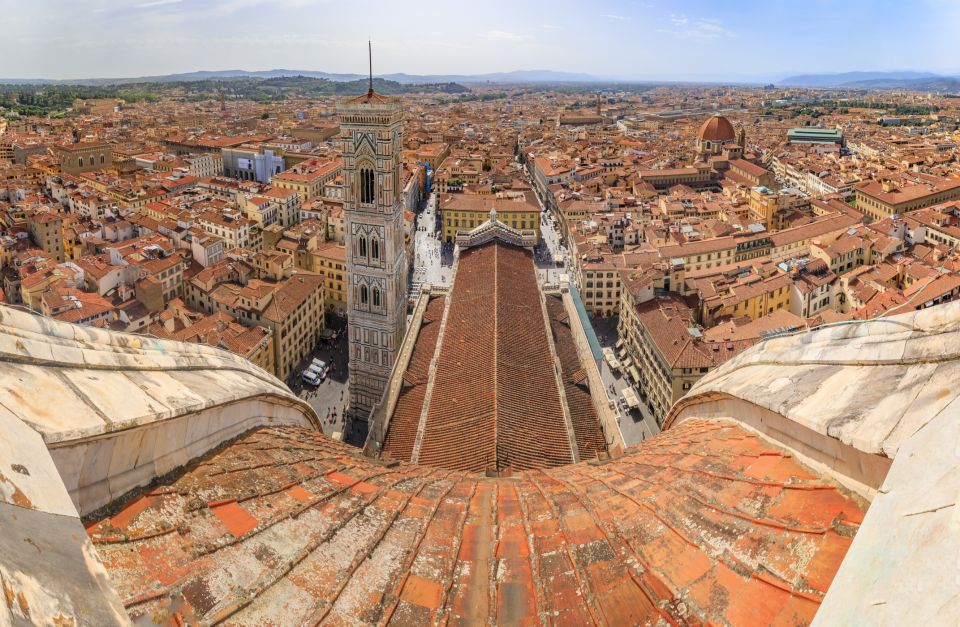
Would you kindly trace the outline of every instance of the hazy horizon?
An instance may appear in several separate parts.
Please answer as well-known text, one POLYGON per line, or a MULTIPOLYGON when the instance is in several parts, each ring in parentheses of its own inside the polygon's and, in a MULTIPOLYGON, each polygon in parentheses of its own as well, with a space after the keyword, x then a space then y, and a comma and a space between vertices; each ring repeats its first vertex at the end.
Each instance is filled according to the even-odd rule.
POLYGON ((288 69, 358 74, 366 71, 366 40, 374 40, 374 74, 465 75, 536 69, 589 74, 601 79, 634 81, 763 82, 797 74, 861 71, 914 71, 953 75, 960 72, 951 50, 952 35, 960 24, 960 0, 923 0, 913 3, 819 0, 806 3, 745 1, 720 5, 702 0, 673 2, 609 0, 585 4, 567 0, 512 3, 494 0, 466 16, 435 0, 395 9, 395 3, 373 0, 345 3, 328 0, 85 0, 44 0, 28 4, 11 0, 0 0, 8 35, 0 43, 0 77, 8 79, 54 79, 130 78, 201 71, 288 69))

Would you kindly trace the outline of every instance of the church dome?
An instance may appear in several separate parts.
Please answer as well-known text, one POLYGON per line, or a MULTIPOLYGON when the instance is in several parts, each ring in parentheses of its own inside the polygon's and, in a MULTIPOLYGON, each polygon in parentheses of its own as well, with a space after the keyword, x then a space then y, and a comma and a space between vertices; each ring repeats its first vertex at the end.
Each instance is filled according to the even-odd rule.
POLYGON ((726 118, 718 115, 714 115, 707 120, 701 127, 698 134, 698 140, 703 141, 724 142, 735 141, 736 135, 734 128, 730 121, 726 118))

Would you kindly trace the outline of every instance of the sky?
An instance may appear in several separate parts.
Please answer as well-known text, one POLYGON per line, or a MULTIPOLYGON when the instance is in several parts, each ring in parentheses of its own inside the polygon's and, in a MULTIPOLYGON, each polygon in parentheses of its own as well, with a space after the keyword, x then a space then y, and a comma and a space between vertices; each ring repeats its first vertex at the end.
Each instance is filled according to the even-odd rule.
POLYGON ((960 30, 960 0, 484 0, 480 2, 359 0, 0 0, 0 78, 49 78, 56 79, 147 76, 202 70, 263 70, 276 68, 365 74, 367 38, 374 40, 374 73, 465 74, 537 69, 587 73, 598 77, 631 80, 768 81, 799 73, 898 70, 917 70, 960 75, 960 61, 954 44, 960 30))

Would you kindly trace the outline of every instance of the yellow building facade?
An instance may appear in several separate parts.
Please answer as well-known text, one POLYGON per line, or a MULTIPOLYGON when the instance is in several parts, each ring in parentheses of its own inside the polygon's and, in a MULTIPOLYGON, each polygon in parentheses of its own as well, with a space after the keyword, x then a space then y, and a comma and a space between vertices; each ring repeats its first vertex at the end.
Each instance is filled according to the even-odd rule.
POLYGON ((540 242, 540 211, 538 206, 524 201, 496 199, 485 196, 452 195, 441 200, 442 235, 443 241, 449 243, 455 241, 457 233, 474 229, 490 219, 491 209, 496 209, 497 220, 517 230, 533 230, 536 234, 536 242, 540 242))

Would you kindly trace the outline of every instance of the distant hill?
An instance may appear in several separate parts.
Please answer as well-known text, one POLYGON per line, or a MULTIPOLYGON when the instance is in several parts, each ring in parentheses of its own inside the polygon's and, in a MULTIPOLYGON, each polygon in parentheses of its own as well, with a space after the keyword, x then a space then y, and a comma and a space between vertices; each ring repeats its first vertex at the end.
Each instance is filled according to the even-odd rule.
MULTIPOLYGON (((365 79, 366 75, 329 73, 320 71, 277 69, 258 71, 248 71, 247 70, 206 70, 167 75, 121 78, 98 78, 61 80, 43 79, 0 79, 0 84, 31 84, 122 85, 148 83, 188 82, 210 80, 226 80, 258 78, 263 79, 300 76, 327 80, 337 82, 347 82, 365 79)), ((382 75, 376 77, 402 84, 448 83, 474 83, 491 82, 495 83, 594 82, 601 80, 588 74, 563 72, 547 70, 518 70, 518 71, 471 75, 411 75, 401 73, 382 75)))
POLYGON ((565 82, 599 82, 600 78, 585 73, 574 73, 546 70, 518 70, 517 71, 467 75, 418 75, 396 74, 385 75, 383 78, 394 80, 401 83, 447 82, 470 83, 492 82, 497 83, 542 83, 565 82))
POLYGON ((302 76, 339 82, 345 82, 359 80, 367 77, 357 74, 338 74, 301 70, 273 69, 275 70, 255 71, 237 70, 197 71, 185 73, 164 75, 120 78, 97 78, 57 80, 51 79, 0 79, 0 84, 37 84, 90 85, 122 85, 150 83, 189 82, 211 80, 226 80, 252 78, 265 79, 302 76))
POLYGON ((887 81, 909 81, 922 79, 941 78, 938 74, 926 72, 906 71, 876 72, 856 72, 796 75, 781 80, 778 84, 782 86, 828 87, 850 87, 859 84, 873 84, 880 85, 887 81))
MULTIPOLYGON (((0 108, 8 109, 24 116, 61 116, 67 114, 75 99, 104 98, 118 98, 130 103, 146 101, 153 102, 166 94, 178 99, 197 102, 219 98, 221 93, 230 101, 242 99, 265 104, 296 98, 314 98, 332 96, 346 96, 362 94, 368 89, 368 79, 364 78, 350 81, 339 81, 303 76, 278 76, 266 78, 260 77, 198 78, 180 81, 151 81, 115 84, 37 83, 0 83, 0 108)), ((466 86, 453 82, 441 82, 422 84, 405 84, 377 77, 373 81, 375 90, 384 94, 400 94, 419 93, 452 95, 467 98, 475 97, 466 86)))
POLYGON ((960 93, 960 77, 935 76, 927 78, 905 79, 874 79, 849 83, 846 87, 877 90, 892 90, 960 93))

